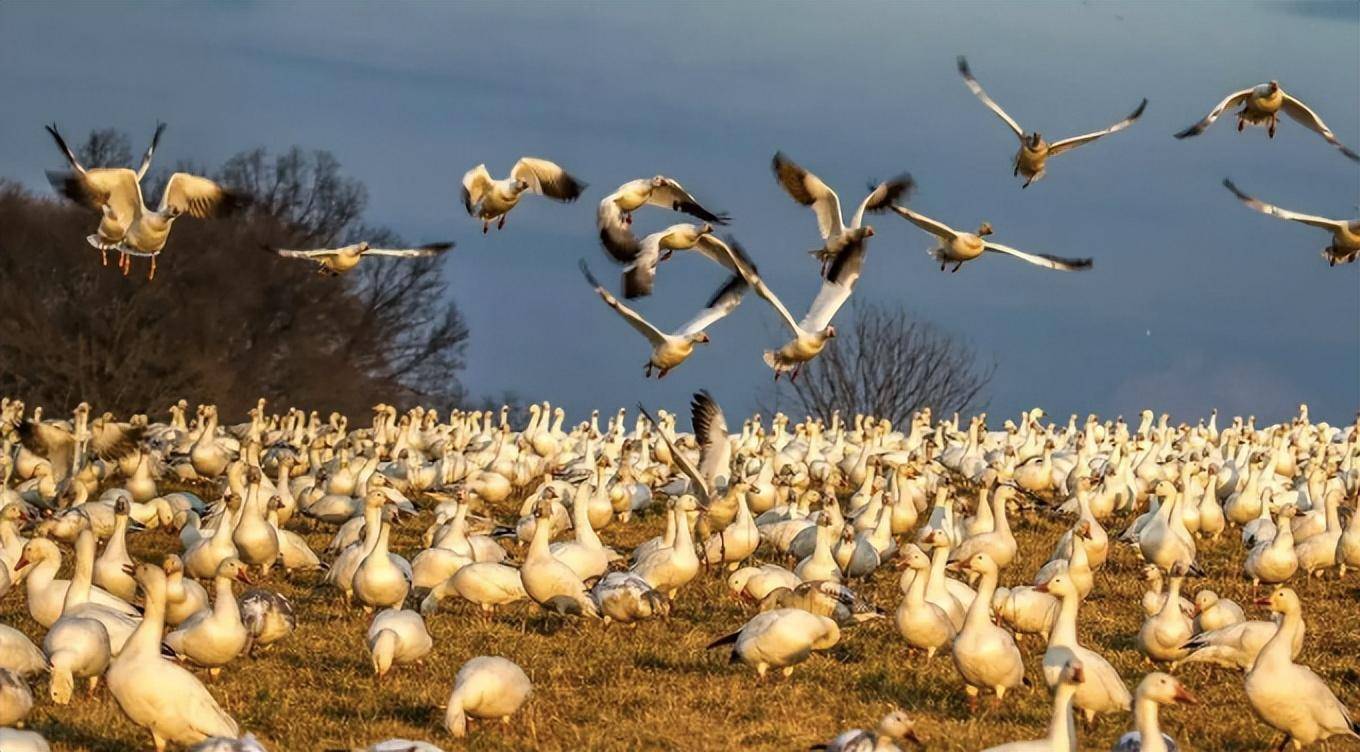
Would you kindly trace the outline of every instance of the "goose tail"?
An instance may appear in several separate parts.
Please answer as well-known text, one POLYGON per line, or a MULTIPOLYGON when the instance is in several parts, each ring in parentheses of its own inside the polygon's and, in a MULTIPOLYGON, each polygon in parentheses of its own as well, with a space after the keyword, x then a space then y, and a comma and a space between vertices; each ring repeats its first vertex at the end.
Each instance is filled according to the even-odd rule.
POLYGON ((706 649, 712 649, 726 645, 735 645, 741 632, 739 631, 718 638, 706 645, 706 649))

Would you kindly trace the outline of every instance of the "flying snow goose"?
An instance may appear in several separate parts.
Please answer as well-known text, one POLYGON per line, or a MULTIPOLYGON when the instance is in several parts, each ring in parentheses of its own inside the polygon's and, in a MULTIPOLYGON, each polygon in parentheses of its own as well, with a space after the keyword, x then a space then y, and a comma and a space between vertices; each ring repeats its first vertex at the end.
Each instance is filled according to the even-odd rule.
POLYGON ((723 213, 715 213, 703 207, 678 181, 663 175, 658 175, 651 178, 641 178, 627 182, 601 201, 597 210, 597 223, 601 242, 608 253, 623 263, 637 254, 639 243, 631 231, 632 213, 646 204, 685 213, 713 224, 726 225, 731 218, 723 213))
POLYGON ((664 378, 669 371, 684 362, 691 354, 696 344, 709 342, 710 338, 704 329, 726 316, 739 305, 748 287, 742 276, 733 276, 718 289, 698 315, 669 335, 660 330, 614 296, 594 277, 583 259, 579 265, 588 282, 607 305, 648 340, 652 347, 650 358, 644 369, 644 377, 650 377, 655 370, 658 379, 664 378))
POLYGON ((691 416, 694 438, 700 448, 699 461, 697 466, 684 454, 677 450, 666 431, 659 429, 660 424, 639 404, 639 410, 657 430, 666 445, 670 448, 672 457, 679 469, 690 481, 688 492, 696 497, 701 509, 710 509, 729 485, 732 450, 729 432, 722 409, 707 390, 701 390, 693 395, 691 405, 691 416))
POLYGON ((454 247, 453 242, 441 242, 428 244, 412 248, 375 248, 368 242, 360 242, 341 247, 329 249, 301 250, 282 249, 265 246, 265 249, 281 257, 307 260, 317 264, 317 272, 329 276, 338 276, 356 267, 364 256, 386 256, 404 258, 418 258, 438 255, 454 247))
POLYGON ((126 168, 84 168, 66 144, 53 124, 46 127, 66 157, 71 169, 67 171, 47 171, 47 178, 58 192, 76 202, 101 212, 102 219, 96 233, 87 237, 87 241, 101 252, 101 258, 107 266, 107 251, 120 243, 140 208, 136 194, 121 190, 129 176, 138 183, 148 171, 154 151, 166 125, 159 123, 139 168, 136 172, 126 168))
POLYGON ((823 269, 850 245, 865 243, 865 238, 873 234, 872 228, 862 225, 865 212, 879 213, 909 194, 915 186, 911 176, 904 173, 890 180, 870 185, 870 192, 860 204, 848 224, 844 223, 838 195, 817 176, 791 160, 781 152, 777 152, 772 159, 772 168, 781 187, 798 203, 811 208, 816 216, 820 234, 824 242, 823 247, 809 252, 823 263, 823 269))
POLYGON ((961 55, 957 61, 958 69, 968 87, 976 97, 1011 129, 1019 140, 1020 146, 1013 163, 1014 175, 1026 177, 1022 189, 1045 176, 1047 159, 1126 128, 1132 124, 1142 115, 1147 103, 1146 97, 1130 115, 1105 129, 1048 143, 1037 131, 1027 135, 1016 121, 988 96, 973 76, 965 58, 961 55))
POLYGON ((841 733, 829 742, 812 745, 809 749, 830 752, 873 752, 899 749, 895 742, 906 740, 922 748, 926 746, 914 730, 915 724, 903 710, 897 709, 882 717, 875 731, 852 729, 841 733))
POLYGON ((453 690, 447 704, 445 728, 453 737, 466 737, 468 718, 491 719, 500 718, 504 723, 526 703, 532 692, 532 682, 518 665, 504 658, 492 656, 479 656, 468 661, 457 671, 453 690))
POLYGON ((462 197, 464 206, 470 216, 481 219, 483 223, 483 234, 487 233, 492 222, 496 222, 498 230, 504 227, 506 215, 519 203, 523 193, 530 192, 563 202, 574 202, 588 186, 551 161, 530 157, 523 157, 514 164, 508 179, 494 180, 483 163, 466 172, 462 180, 462 197))
POLYGON ((1331 219, 1289 211, 1261 201, 1252 197, 1238 189, 1228 178, 1222 182, 1236 197, 1249 207, 1259 212, 1282 219, 1298 222, 1332 232, 1333 243, 1321 251, 1322 257, 1327 260, 1330 266, 1353 262, 1360 256, 1360 219, 1346 220, 1331 219))
POLYGON ((1178 752, 1179 747, 1171 737, 1161 732, 1158 715, 1158 706, 1177 703, 1196 705, 1199 700, 1177 680, 1168 674, 1160 672, 1152 672, 1145 677, 1135 690, 1134 713, 1135 730, 1123 734, 1113 748, 1111 752, 1178 752))
POLYGON ((1285 92, 1275 80, 1230 94, 1201 120, 1175 135, 1179 139, 1200 135, 1228 109, 1240 105, 1244 108, 1238 112, 1238 131, 1242 131, 1247 124, 1266 126, 1271 139, 1274 135, 1281 109, 1299 123, 1320 135, 1350 159, 1360 162, 1360 155, 1341 143, 1320 117, 1301 101, 1285 92))
POLYGON ((942 272, 950 261, 956 263, 952 271, 957 272, 964 263, 980 256, 987 251, 1006 254, 1035 265, 1055 270, 1070 271, 1089 269, 1093 265, 1091 259, 1069 259, 1043 254, 1031 254, 985 240, 993 231, 989 223, 983 222, 976 233, 960 232, 942 223, 904 207, 895 205, 891 208, 904 218, 937 238, 937 244, 928 251, 940 262, 942 272))
POLYGON ((864 228, 865 232, 857 241, 846 244, 826 269, 821 288, 802 321, 794 319, 788 309, 758 275, 756 267, 745 255, 739 244, 732 242, 724 247, 730 261, 758 295, 770 304, 793 332, 795 338, 777 350, 764 351, 764 362, 775 372, 775 381, 784 371, 791 371, 791 380, 796 378, 803 364, 815 358, 825 347, 828 340, 836 336, 836 329, 830 322, 851 295, 861 272, 867 247, 864 240, 873 235, 873 228, 864 228))
POLYGON ((648 235, 630 248, 608 248, 612 259, 624 265, 622 277, 624 297, 630 300, 652 294, 658 265, 671 257, 675 251, 692 250, 722 265, 735 274, 735 265, 731 262, 724 242, 713 235, 712 224, 699 225, 680 223, 648 235))

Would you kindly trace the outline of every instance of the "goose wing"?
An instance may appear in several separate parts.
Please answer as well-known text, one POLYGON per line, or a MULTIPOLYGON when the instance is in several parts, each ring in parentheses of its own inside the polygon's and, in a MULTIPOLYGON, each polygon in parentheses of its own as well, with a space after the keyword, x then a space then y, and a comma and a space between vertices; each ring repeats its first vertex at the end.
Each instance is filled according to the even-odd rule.
POLYGON ((705 308, 676 332, 678 336, 688 336, 702 331, 731 313, 740 303, 749 286, 741 275, 735 273, 717 290, 707 303, 705 308))
POLYGON ((1012 118, 994 101, 989 97, 974 77, 965 57, 959 56, 957 60, 957 66, 960 73, 963 77, 967 86, 978 99, 1004 122, 1013 131, 1017 138, 1023 140, 1024 136, 1023 130, 1016 121, 1012 118))
POLYGON ((154 152, 158 145, 160 137, 167 126, 163 123, 158 122, 151 142, 143 157, 142 161, 135 175, 139 181, 143 178, 149 169, 154 152))
POLYGON ((700 448, 699 472, 705 480, 705 488, 716 489, 727 484, 731 461, 731 446, 728 427, 722 410, 707 390, 701 390, 693 395, 691 406, 691 415, 693 431, 700 448))
POLYGON ((343 248, 331 249, 323 249, 301 250, 276 248, 266 245, 262 247, 268 251, 281 257, 292 258, 310 259, 314 260, 339 255, 344 252, 349 250, 353 250, 356 246, 348 246, 343 248))
POLYGON ((484 164, 479 164, 466 172, 462 179, 462 190, 461 195, 464 206, 469 215, 473 215, 475 205, 481 202, 482 198, 491 188, 494 182, 484 164))
POLYGON ((867 248, 866 242, 862 238, 844 248, 834 259, 827 271, 822 286, 804 318, 798 325, 804 331, 818 332, 826 328, 839 310, 849 298, 860 275, 867 248))
POLYGON ((782 152, 777 152, 772 159, 772 167, 779 183, 794 200, 803 205, 811 207, 817 218, 821 236, 825 239, 843 232, 842 215, 838 196, 820 178, 786 157, 782 152))
POLYGON ((96 456, 105 461, 117 460, 136 451, 145 431, 145 427, 106 421, 92 426, 91 430, 90 449, 96 456))
POLYGON ((455 243, 449 242, 438 242, 407 249, 370 248, 363 252, 364 255, 374 255, 410 258, 415 257, 428 257, 440 254, 453 248, 455 243))
POLYGON ((704 478, 696 467, 674 444, 656 419, 639 403, 638 408, 655 429, 669 449, 672 460, 684 475, 690 479, 690 490, 697 498, 701 509, 707 509, 710 503, 710 494, 704 478))
POLYGON ((1095 140, 1109 134, 1117 132, 1126 128, 1137 120, 1145 110, 1148 99, 1144 98, 1136 109, 1127 117, 1105 129, 1057 141, 1051 144, 1049 148, 1049 156, 1054 156, 1095 140))
POLYGON ((730 221, 730 217, 724 213, 714 213, 700 205, 694 197, 676 180, 664 176, 662 185, 653 189, 647 201, 648 204, 686 213, 714 224, 725 225, 730 221))
POLYGON ((547 160, 523 156, 514 166, 510 177, 528 182, 529 190, 556 200, 566 202, 576 201, 587 186, 568 173, 557 164, 547 160))
POLYGON ((944 240, 952 241, 958 237, 957 231, 942 223, 925 216, 905 207, 897 205, 892 205, 892 210, 921 229, 944 240))
POLYGON ((48 180, 56 191, 67 198, 90 209, 103 210, 107 207, 123 224, 130 223, 142 206, 142 196, 138 179, 138 174, 127 168, 99 168, 87 169, 82 165, 53 124, 45 127, 67 159, 70 170, 47 171, 48 180))
POLYGON ((1283 209, 1256 199, 1238 189, 1230 179, 1224 179, 1223 184, 1230 191, 1241 201, 1249 207, 1259 212, 1282 219, 1294 221, 1329 230, 1334 230, 1347 224, 1343 221, 1298 213, 1283 209))
POLYGON ((1198 135, 1208 128, 1224 111, 1244 101, 1251 93, 1253 89, 1249 88, 1231 94, 1221 102, 1201 120, 1180 132, 1175 134, 1176 139, 1181 139, 1198 135))
POLYGON ((738 273, 737 265, 734 261, 734 253, 723 240, 711 234, 706 234, 699 236, 692 250, 721 265, 734 274, 738 273))
POLYGON ((636 253, 629 264, 625 267, 623 278, 624 298, 629 299, 648 296, 653 292, 656 271, 660 258, 660 241, 668 234, 664 231, 646 236, 639 245, 636 253))
POLYGON ((869 186, 870 192, 860 204, 849 225, 852 228, 860 228, 865 213, 879 213, 906 197, 914 190, 914 181, 910 174, 904 173, 892 179, 869 186))
POLYGON ((1078 271, 1092 268, 1093 262, 1090 258, 1071 259, 1043 254, 1034 254, 1026 253, 1010 247, 990 242, 983 242, 987 251, 1002 253, 1018 258, 1029 263, 1054 270, 1069 271, 1078 271))
POLYGON ((1322 136, 1326 140, 1341 151, 1345 156, 1355 161, 1360 161, 1360 155, 1340 142, 1328 126, 1322 121, 1320 117, 1300 100, 1285 92, 1282 108, 1291 118, 1322 136))
POLYGON ((173 173, 162 194, 159 210, 163 212, 171 208, 198 218, 204 218, 228 215, 242 208, 245 203, 244 197, 223 187, 210 179, 182 172, 173 173))
POLYGON ((727 242, 720 244, 714 248, 726 255, 729 263, 746 281, 756 293, 760 297, 770 304, 793 332, 796 336, 801 333, 797 322, 787 308, 760 277, 755 266, 738 243, 733 238, 728 238, 727 242))
POLYGON ((654 326, 635 311, 622 303, 614 296, 594 277, 585 261, 581 259, 580 266, 581 270, 588 282, 605 303, 642 335, 655 347, 666 340, 666 335, 654 326))

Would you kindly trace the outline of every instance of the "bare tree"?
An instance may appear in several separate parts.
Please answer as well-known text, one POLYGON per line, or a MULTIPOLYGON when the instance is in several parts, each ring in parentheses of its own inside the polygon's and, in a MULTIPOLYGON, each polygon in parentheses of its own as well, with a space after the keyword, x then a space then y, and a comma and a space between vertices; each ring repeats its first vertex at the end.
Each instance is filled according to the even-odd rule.
POLYGON ((115 129, 93 130, 84 142, 77 147, 76 152, 83 165, 88 168, 99 167, 133 167, 130 142, 127 135, 115 129))
POLYGON ((908 420, 912 413, 928 406, 938 415, 978 407, 981 395, 995 374, 996 365, 979 365, 976 352, 966 342, 901 308, 888 308, 858 301, 853 304, 853 324, 843 326, 821 355, 805 366, 797 381, 776 388, 776 398, 789 398, 807 414, 827 420, 837 411, 846 417, 861 413, 891 420, 898 425, 908 420))

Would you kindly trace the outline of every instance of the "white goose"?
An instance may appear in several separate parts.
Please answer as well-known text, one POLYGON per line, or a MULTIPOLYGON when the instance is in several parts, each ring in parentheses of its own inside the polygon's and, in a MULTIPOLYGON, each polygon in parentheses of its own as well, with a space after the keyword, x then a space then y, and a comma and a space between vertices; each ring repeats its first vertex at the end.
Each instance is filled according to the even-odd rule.
POLYGON ((33 699, 32 691, 25 679, 7 669, 0 668, 0 727, 9 726, 22 726, 23 722, 33 707, 33 699))
POLYGON ((440 242, 427 244, 411 248, 392 248, 374 247, 368 242, 360 242, 336 248, 305 250, 297 250, 277 248, 265 246, 267 250, 281 257, 310 261, 316 264, 318 273, 333 276, 341 275, 357 267, 363 258, 371 256, 380 256, 402 258, 424 258, 439 255, 453 248, 454 242, 440 242))
POLYGON ((1064 667, 1072 659, 1078 660, 1084 666, 1087 679, 1077 690, 1074 700, 1076 707, 1084 711, 1089 723, 1099 713, 1111 713, 1130 710, 1132 698, 1120 675, 1109 662, 1097 653, 1079 644, 1077 637, 1077 621, 1080 599, 1077 589, 1065 574, 1059 574, 1037 588, 1041 592, 1048 592, 1060 598, 1060 610, 1050 635, 1048 646, 1043 657, 1044 678, 1051 688, 1058 684, 1064 667))
MULTIPOLYGON (((95 616, 86 600, 87 596, 82 585, 76 584, 67 590, 63 612, 44 637, 43 649, 51 674, 48 691, 54 703, 61 705, 68 704, 73 696, 75 679, 88 679, 88 689, 92 693, 97 686, 100 676, 108 667, 113 655, 110 633, 104 622, 95 616)), ((127 636, 119 646, 125 648, 127 636)))
POLYGON ((1249 207, 1261 213, 1278 218, 1297 222, 1329 231, 1332 235, 1332 244, 1322 250, 1321 255, 1331 266, 1353 262, 1360 256, 1360 219, 1346 220, 1332 219, 1289 211, 1256 199, 1241 191, 1230 180, 1226 179, 1222 182, 1236 197, 1249 207))
POLYGON ((873 228, 862 225, 865 213, 879 213, 909 194, 915 185, 908 173, 870 187, 870 192, 860 204, 848 224, 844 222, 838 195, 817 176, 791 160, 781 152, 777 152, 772 159, 772 168, 778 182, 788 195, 800 204, 813 209, 824 246, 810 252, 823 263, 823 271, 848 245, 866 243, 866 238, 873 235, 873 228))
POLYGON ((1105 129, 1048 143, 1037 131, 1026 135, 1020 125, 988 96, 973 76, 965 58, 961 55, 957 61, 958 69, 970 91, 1011 129, 1020 142, 1020 147, 1013 161, 1014 174, 1026 177, 1022 189, 1045 176, 1047 159, 1126 128, 1136 121, 1142 114, 1147 104, 1146 99, 1128 116, 1105 129))
POLYGON ((444 581, 433 587, 422 602, 419 610, 428 617, 437 611, 439 601, 451 593, 479 606, 484 616, 490 620, 497 607, 518 602, 527 598, 519 569, 497 562, 475 562, 462 567, 444 581))
POLYGON ((960 568, 980 575, 976 597, 968 610, 963 627, 959 630, 952 643, 952 653, 955 665, 964 680, 970 705, 975 705, 980 689, 995 692, 996 700, 1000 702, 1008 690, 1018 688, 1024 680, 1024 667, 1023 658, 1011 634, 992 622, 991 602, 997 584, 998 568, 988 554, 981 552, 958 564, 960 568))
POLYGON ((167 600, 166 623, 171 626, 178 626, 197 613, 209 607, 209 598, 203 586, 196 581, 184 577, 182 561, 178 555, 170 554, 163 559, 162 566, 167 578, 167 600))
POLYGON ((1078 748, 1073 708, 1075 694, 1088 679, 1082 661, 1071 657, 1060 669, 1054 686, 1053 709, 1046 738, 1038 740, 1013 742, 988 748, 982 752, 1077 752, 1078 748))
POLYGON ((908 741, 922 748, 926 746, 915 730, 915 724, 904 711, 898 709, 891 712, 882 718, 874 731, 859 729, 852 729, 842 733, 829 742, 811 746, 810 750, 824 750, 828 752, 900 752, 897 742, 908 741))
MULTIPOLYGON (((128 604, 118 601, 121 606, 110 606, 95 599, 92 577, 95 542, 93 534, 86 528, 77 535, 75 559, 71 580, 68 588, 64 591, 60 614, 90 618, 98 621, 107 629, 112 653, 116 655, 122 650, 128 638, 139 625, 139 618, 128 614, 122 607, 128 604)), ((25 546, 25 558, 45 557, 43 544, 51 542, 35 537, 25 546)))
POLYGON ((352 583, 353 593, 367 610, 377 608, 401 608, 410 589, 411 567, 404 559, 388 551, 392 525, 386 518, 379 523, 378 534, 373 544, 354 572, 352 583))
POLYGON ((671 333, 663 332, 636 311, 620 301, 596 280, 583 259, 579 265, 586 279, 603 301, 648 341, 652 348, 649 360, 644 368, 644 377, 650 377, 655 370, 658 379, 664 378, 669 371, 684 362, 692 354, 695 344, 706 344, 711 341, 706 329, 732 312, 740 303, 748 287, 742 276, 733 276, 718 289, 696 316, 671 333))
POLYGON ((1172 676, 1161 672, 1152 672, 1143 679, 1135 690, 1134 711, 1135 729, 1120 737, 1111 752, 1178 752, 1179 748, 1175 741, 1161 731, 1158 717, 1160 705, 1169 705, 1175 703, 1198 704, 1197 698, 1172 676))
POLYGON ((376 613, 367 632, 366 640, 375 674, 379 680, 384 678, 394 664, 421 663, 433 648, 433 641, 420 614, 412 610, 389 608, 376 613))
POLYGON ((739 598, 756 602, 763 600, 768 593, 780 587, 793 588, 803 581, 795 574, 782 566, 772 564, 765 564, 757 566, 749 566, 740 568, 730 574, 727 579, 728 588, 739 598))
POLYGON ((806 660, 813 651, 830 649, 840 640, 840 629, 833 619, 796 608, 782 608, 757 614, 738 631, 715 640, 706 646, 710 649, 731 645, 731 663, 744 662, 754 667, 762 679, 770 668, 780 669, 785 677, 791 675, 795 665, 806 660))
POLYGON ((725 225, 731 219, 725 214, 712 212, 702 206, 677 180, 661 175, 638 179, 625 183, 601 201, 597 210, 597 225, 602 244, 608 253, 621 263, 633 263, 640 253, 639 243, 631 231, 632 213, 643 206, 649 205, 689 214, 712 224, 725 225))
POLYGON ((1238 121, 1237 129, 1241 132, 1246 124, 1267 126, 1269 138, 1273 138, 1281 110, 1305 127, 1316 132, 1350 159, 1360 162, 1360 155, 1342 144, 1316 113, 1309 108, 1301 101, 1285 92, 1275 80, 1230 94, 1201 120, 1175 135, 1179 139, 1199 135, 1211 125, 1228 109, 1240 104, 1244 108, 1237 113, 1238 121))
POLYGON ((629 625, 656 616, 667 616, 670 610, 670 602, 664 595, 656 590, 642 577, 632 572, 624 571, 614 571, 606 574, 598 580, 591 591, 591 596, 597 603, 606 625, 613 621, 629 625))
POLYGON ((45 655, 24 633, 5 624, 0 624, 0 667, 12 671, 21 676, 27 677, 41 673, 47 669, 45 655))
POLYGON ((165 636, 164 643, 182 659, 187 659, 197 665, 208 668, 211 676, 217 678, 223 667, 243 653, 248 640, 248 634, 241 617, 239 605, 233 590, 233 582, 238 581, 250 584, 247 567, 240 559, 230 558, 220 564, 214 578, 215 602, 211 610, 205 609, 186 620, 176 629, 165 636))
POLYGON ((1070 259, 1043 254, 1031 254, 983 239, 993 233, 991 224, 984 222, 975 233, 958 231, 940 222, 905 207, 894 205, 892 210, 926 232, 936 237, 936 245, 927 251, 940 262, 942 272, 951 261, 955 265, 952 271, 957 272, 965 262, 975 259, 987 251, 1005 254, 1035 265, 1054 270, 1073 271, 1089 269, 1093 264, 1090 258, 1070 259))
POLYGON ((524 591, 530 598, 544 608, 558 613, 599 618, 599 612, 595 603, 590 597, 582 580, 572 568, 552 555, 549 545, 553 527, 551 505, 546 501, 540 501, 536 506, 537 524, 524 563, 519 572, 524 591))
POLYGON ((563 202, 576 201, 587 186, 551 161, 530 157, 523 157, 513 165, 508 179, 493 179, 484 164, 480 164, 465 173, 462 179, 462 198, 464 206, 469 215, 482 220, 484 234, 488 232, 491 223, 496 222, 498 230, 504 227, 506 216, 519 202, 526 191, 563 202))
POLYGON ((491 656, 480 656, 465 662, 456 675, 453 691, 448 701, 444 727, 453 737, 460 738, 467 735, 468 718, 491 719, 500 718, 504 723, 524 706, 532 692, 532 682, 519 666, 507 659, 491 656))

